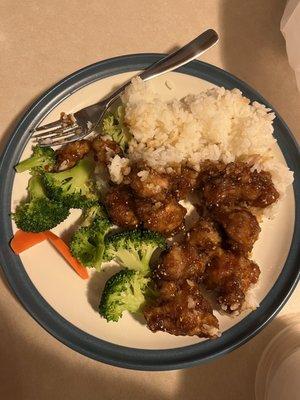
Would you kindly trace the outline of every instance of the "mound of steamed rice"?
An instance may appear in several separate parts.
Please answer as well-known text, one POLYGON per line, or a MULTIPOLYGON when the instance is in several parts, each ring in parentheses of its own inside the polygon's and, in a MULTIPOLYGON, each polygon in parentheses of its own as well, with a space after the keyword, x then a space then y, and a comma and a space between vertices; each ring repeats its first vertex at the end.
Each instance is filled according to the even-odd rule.
POLYGON ((239 160, 252 162, 254 168, 258 170, 264 169, 271 172, 273 181, 280 194, 284 195, 287 186, 293 182, 293 173, 273 156, 276 143, 273 133, 272 121, 275 117, 274 113, 263 105, 256 102, 252 103, 237 89, 227 90, 221 87, 213 88, 195 95, 188 95, 182 99, 177 99, 167 102, 151 89, 151 84, 143 82, 140 78, 134 78, 122 97, 125 108, 125 121, 132 135, 126 160, 116 156, 112 161, 110 168, 111 178, 117 183, 122 182, 124 170, 126 175, 131 162, 140 161, 159 171, 170 171, 173 165, 184 164, 198 170, 202 161, 206 160, 230 162, 239 160))

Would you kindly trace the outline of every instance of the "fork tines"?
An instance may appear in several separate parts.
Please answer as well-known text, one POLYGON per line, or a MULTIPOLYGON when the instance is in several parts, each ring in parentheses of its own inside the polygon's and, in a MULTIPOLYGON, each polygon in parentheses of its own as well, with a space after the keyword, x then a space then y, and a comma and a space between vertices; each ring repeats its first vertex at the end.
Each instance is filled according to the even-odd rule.
POLYGON ((71 126, 66 127, 64 123, 60 120, 47 124, 43 125, 33 130, 32 139, 37 143, 42 146, 57 146, 69 142, 77 140, 80 136, 82 132, 80 127, 75 123, 71 126))

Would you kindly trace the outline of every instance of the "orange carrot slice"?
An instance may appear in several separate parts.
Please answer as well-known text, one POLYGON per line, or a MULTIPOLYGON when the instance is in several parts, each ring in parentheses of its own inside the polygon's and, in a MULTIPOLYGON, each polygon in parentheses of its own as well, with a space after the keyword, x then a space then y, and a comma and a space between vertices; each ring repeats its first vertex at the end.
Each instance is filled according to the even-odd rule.
POLYGON ((16 254, 18 254, 43 241, 47 239, 45 232, 34 233, 32 232, 27 232, 20 230, 18 230, 15 234, 10 243, 10 246, 15 253, 16 254))
POLYGON ((68 246, 67 245, 63 240, 53 233, 49 231, 48 231, 44 233, 47 238, 58 251, 65 259, 75 271, 82 279, 87 279, 89 276, 86 268, 78 261, 73 257, 68 246))

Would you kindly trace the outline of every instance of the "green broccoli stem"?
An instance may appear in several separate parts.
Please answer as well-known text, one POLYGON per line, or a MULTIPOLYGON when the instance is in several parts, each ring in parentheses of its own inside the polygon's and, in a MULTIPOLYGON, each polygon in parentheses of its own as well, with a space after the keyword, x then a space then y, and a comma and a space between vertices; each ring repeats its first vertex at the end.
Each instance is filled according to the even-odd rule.
POLYGON ((17 173, 21 173, 36 167, 37 166, 39 166, 40 162, 40 156, 33 156, 29 158, 22 161, 14 167, 17 173))
POLYGON ((126 249, 119 249, 116 254, 116 260, 122 267, 127 268, 147 274, 149 271, 149 263, 147 262, 148 258, 149 257, 147 257, 140 259, 138 252, 133 249, 128 250, 126 249))
POLYGON ((97 261, 94 263, 94 267, 98 272, 101 271, 103 260, 104 248, 105 250, 104 242, 104 238, 105 234, 103 234, 103 240, 102 238, 103 243, 99 242, 96 250, 94 259, 97 261))
POLYGON ((84 219, 81 225, 83 227, 91 225, 94 221, 95 219, 100 218, 107 218, 107 216, 103 209, 99 204, 96 204, 84 210, 84 216, 83 214, 84 219))
POLYGON ((20 162, 15 166, 15 170, 19 173, 28 170, 41 169, 45 169, 46 166, 51 168, 55 165, 55 151, 50 147, 45 147, 35 146, 33 149, 32 155, 28 158, 20 162))
POLYGON ((157 248, 153 248, 149 247, 146 251, 141 260, 142 264, 144 265, 145 269, 149 268, 150 261, 154 252, 156 249, 157 248))
POLYGON ((126 267, 134 270, 142 272, 144 274, 148 274, 150 270, 149 265, 153 254, 157 247, 147 247, 145 253, 141 256, 139 251, 137 251, 133 246, 128 249, 119 249, 117 252, 117 260, 119 264, 126 268, 126 267))
POLYGON ((99 271, 101 270, 105 246, 104 242, 105 236, 111 227, 111 224, 107 217, 105 210, 100 203, 84 210, 84 219, 80 228, 75 231, 70 242, 70 248, 73 255, 76 258, 84 265, 89 268, 92 267, 99 271))
POLYGON ((89 179, 93 171, 94 166, 92 162, 88 159, 81 159, 73 168, 58 172, 52 173, 45 173, 45 177, 51 178, 56 185, 67 187, 76 187, 80 188, 84 186, 89 179))
POLYGON ((42 184, 42 181, 40 175, 35 175, 31 177, 28 183, 28 188, 29 197, 30 199, 37 198, 46 197, 46 194, 42 184))
POLYGON ((70 208, 86 208, 98 202, 98 196, 96 192, 95 183, 93 177, 94 163, 91 158, 84 158, 78 162, 75 166, 67 170, 59 172, 43 172, 42 177, 47 195, 52 199, 63 203, 70 208))

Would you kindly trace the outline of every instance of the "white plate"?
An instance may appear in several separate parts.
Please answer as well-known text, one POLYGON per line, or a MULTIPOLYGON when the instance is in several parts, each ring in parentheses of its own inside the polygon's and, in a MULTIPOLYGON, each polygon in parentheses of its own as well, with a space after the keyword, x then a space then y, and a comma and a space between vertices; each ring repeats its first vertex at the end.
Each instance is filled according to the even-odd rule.
MULTIPOLYGON (((280 309, 295 287, 299 273, 298 267, 300 226, 295 223, 295 207, 293 189, 289 187, 285 199, 281 202, 276 218, 263 224, 262 231, 254 249, 253 258, 261 267, 261 275, 255 294, 261 305, 257 310, 234 318, 216 313, 223 335, 215 340, 205 340, 194 337, 176 337, 162 332, 152 333, 146 328, 142 319, 126 314, 119 323, 107 323, 97 312, 101 289, 112 270, 99 274, 91 271, 90 281, 82 281, 49 243, 44 242, 21 254, 20 259, 12 253, 8 244, 12 234, 9 213, 26 193, 28 174, 13 175, 13 167, 20 159, 29 156, 31 145, 28 141, 30 130, 38 124, 57 119, 60 112, 73 112, 96 101, 149 64, 160 59, 160 55, 142 54, 121 57, 101 62, 74 73, 53 87, 30 108, 14 131, 0 161, 0 219, 0 262, 11 286, 25 307, 38 322, 57 338, 77 351, 101 361, 129 368, 156 370, 182 368, 210 359, 230 351, 257 333, 280 309)), ((243 82, 224 71, 205 63, 193 62, 174 73, 152 80, 153 87, 166 98, 181 97, 189 93, 196 93, 215 84, 231 89, 236 86, 248 97, 271 107, 261 96, 243 82), (165 81, 171 82, 172 91, 166 86, 165 81)), ((277 113, 274 123, 276 136, 290 168, 295 171, 295 195, 300 203, 299 174, 299 152, 287 127, 277 113)), ((70 218, 53 231, 65 238, 69 237, 74 223, 81 213, 76 209, 70 218)), ((284 161, 279 147, 276 155, 284 161)))
MULTIPOLYGON (((28 274, 35 286, 50 305, 61 315, 70 322, 86 332, 101 339, 125 346, 146 349, 167 349, 194 344, 202 340, 196 337, 176 337, 162 332, 152 333, 141 323, 142 318, 137 319, 126 313, 118 323, 107 323, 105 319, 101 318, 97 311, 101 290, 107 278, 112 273, 108 269, 106 273, 98 273, 91 270, 91 278, 88 282, 80 280, 67 264, 48 243, 45 242, 21 254, 21 259, 28 274)), ((294 200, 291 186, 286 197, 282 202, 275 220, 263 222, 262 231, 253 251, 253 258, 261 268, 261 274, 258 286, 254 292, 259 303, 276 281, 289 251, 293 232, 294 218, 294 200)), ((51 122, 63 111, 70 113, 95 102, 101 97, 136 74, 131 72, 112 76, 91 84, 73 94, 53 109, 43 123, 51 122)), ((190 93, 197 93, 214 85, 198 78, 177 73, 170 73, 155 79, 150 83, 156 91, 162 95, 165 99, 180 98, 190 93), (170 81, 172 85, 172 91, 166 85, 166 81, 170 81)), ((15 177, 13 189, 12 206, 15 206, 26 193, 28 175, 20 174, 15 177)), ((221 332, 227 330, 246 316, 247 312, 235 318, 214 312, 220 323, 221 332)), ((64 222, 53 231, 61 236, 65 235, 80 214, 80 210, 74 210, 71 218, 64 222)), ((28 143, 22 157, 29 156, 32 143, 28 143)), ((285 161, 278 148, 278 157, 285 161)))

